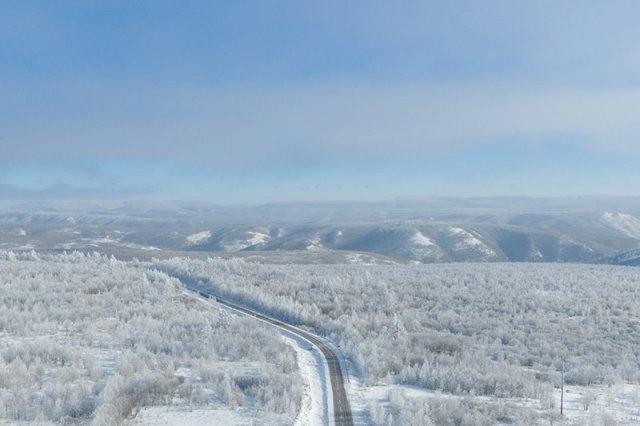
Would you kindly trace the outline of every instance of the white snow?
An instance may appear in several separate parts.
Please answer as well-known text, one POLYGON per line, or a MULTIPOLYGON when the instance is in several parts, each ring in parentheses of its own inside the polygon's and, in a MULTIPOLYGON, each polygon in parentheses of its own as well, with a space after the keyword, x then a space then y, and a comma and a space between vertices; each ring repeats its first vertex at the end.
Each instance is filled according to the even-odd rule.
POLYGON ((418 231, 411 239, 412 243, 418 246, 427 247, 431 247, 436 246, 436 245, 429 237, 425 236, 422 232, 418 231))
POLYGON ((449 230, 449 235, 458 237, 460 239, 454 244, 454 249, 458 251, 473 250, 481 253, 490 258, 494 258, 498 255, 489 247, 478 238, 471 233, 459 227, 451 227, 449 230))
POLYGON ((126 425, 146 425, 188 426, 215 425, 232 425, 247 426, 255 424, 255 411, 247 409, 201 409, 191 410, 172 407, 145 407, 137 414, 135 418, 124 423, 126 425))
POLYGON ((157 251, 162 250, 162 249, 155 246, 149 246, 141 245, 133 243, 123 243, 122 245, 125 247, 143 250, 152 251, 157 251))
MULTIPOLYGON (((605 385, 581 386, 565 386, 563 418, 556 418, 553 424, 568 425, 636 425, 640 423, 640 385, 634 384, 622 384, 609 387, 605 385), (589 403, 588 410, 585 410, 584 398, 589 392, 593 401, 589 403)), ((389 410, 389 393, 394 390, 402 392, 405 398, 447 398, 461 400, 465 398, 469 398, 411 386, 395 384, 381 384, 363 388, 360 394, 360 404, 375 402, 389 410)), ((527 407, 541 413, 538 401, 528 399, 512 398, 499 399, 494 397, 476 396, 474 401, 513 407, 527 407)), ((560 406, 560 389, 555 389, 553 393, 554 405, 553 411, 559 414, 560 406)), ((539 422, 535 424, 544 424, 539 422)))
POLYGON ((190 235, 186 237, 186 242, 189 244, 196 244, 206 242, 211 236, 211 232, 207 230, 199 232, 190 235))
POLYGON ((350 253, 346 255, 345 254, 345 259, 348 263, 355 264, 374 264, 374 260, 370 255, 366 255, 361 253, 350 253))
POLYGON ((416 231, 409 240, 408 250, 412 253, 415 259, 427 259, 430 261, 441 261, 446 258, 446 255, 440 247, 429 237, 420 231, 416 231))
POLYGON ((357 375, 355 366, 352 361, 345 357, 340 350, 331 344, 339 360, 345 381, 344 386, 351 409, 354 425, 371 425, 368 413, 368 402, 365 397, 365 388, 362 382, 362 378, 357 375))
POLYGON ((307 240, 308 244, 306 248, 308 250, 319 250, 323 248, 322 244, 321 243, 321 238, 320 236, 317 232, 313 237, 307 240))
POLYGON ((543 255, 538 248, 533 245, 531 245, 531 248, 530 253, 528 257, 528 260, 538 260, 543 258, 543 255))
POLYGON ((329 403, 328 398, 331 391, 327 389, 328 383, 328 372, 325 367, 324 359, 316 347, 312 346, 306 341, 295 335, 284 330, 279 329, 286 342, 295 350, 299 367, 304 380, 304 393, 299 413, 294 424, 301 426, 312 425, 325 425, 329 424, 330 418, 329 403))
POLYGON ((271 237, 267 234, 263 232, 259 231, 246 231, 247 239, 242 239, 228 240, 221 244, 223 251, 227 252, 231 252, 240 251, 249 247, 260 244, 263 244, 271 240, 271 237))
POLYGON ((633 238, 640 239, 640 220, 633 215, 622 213, 603 212, 602 218, 606 224, 618 230, 627 236, 633 238))
POLYGON ((398 264, 390 259, 381 259, 377 257, 367 253, 346 253, 344 257, 345 262, 349 264, 369 265, 388 264, 398 264))
MULTIPOLYGON (((609 387, 605 385, 581 386, 565 386, 563 415, 571 424, 600 424, 633 425, 640 424, 640 389, 640 385, 634 384, 620 384, 609 387), (588 410, 585 410, 584 400, 586 393, 591 393, 592 401, 589 405, 588 410)), ((556 388, 554 393, 555 405, 559 411, 560 403, 560 390, 556 388)))
POLYGON ((94 239, 92 242, 95 244, 114 244, 119 242, 119 240, 115 240, 108 235, 102 238, 94 239))
MULTIPOLYGON (((571 386, 565 385, 563 419, 556 419, 558 425, 580 425, 584 424, 603 425, 607 424, 618 425, 636 425, 640 423, 640 384, 615 384, 609 387, 605 385, 579 386, 571 386), (584 398, 589 392, 592 396, 587 410, 585 410, 584 398)), ((361 387, 358 393, 350 397, 353 408, 366 407, 371 402, 375 402, 389 410, 389 393, 394 390, 399 391, 407 398, 448 398, 461 400, 468 397, 454 395, 408 385, 380 383, 374 386, 361 387)), ((518 407, 526 407, 539 410, 539 401, 523 398, 507 398, 501 399, 485 396, 477 396, 473 398, 476 402, 493 403, 499 403, 505 406, 518 407)), ((553 410, 559 413, 560 407, 560 388, 555 388, 553 394, 554 406, 553 410)))
POLYGON ((246 233, 251 237, 247 240, 250 246, 256 245, 259 244, 263 244, 267 242, 271 239, 269 235, 262 232, 256 231, 250 231, 246 233))

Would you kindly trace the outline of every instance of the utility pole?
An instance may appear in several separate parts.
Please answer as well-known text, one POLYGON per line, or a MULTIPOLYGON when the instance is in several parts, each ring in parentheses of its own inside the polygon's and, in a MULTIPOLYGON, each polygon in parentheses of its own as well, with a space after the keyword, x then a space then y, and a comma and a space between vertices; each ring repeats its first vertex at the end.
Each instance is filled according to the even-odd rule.
POLYGON ((563 409, 564 389, 564 363, 562 364, 561 379, 561 398, 560 411, 561 417, 563 414, 563 409))

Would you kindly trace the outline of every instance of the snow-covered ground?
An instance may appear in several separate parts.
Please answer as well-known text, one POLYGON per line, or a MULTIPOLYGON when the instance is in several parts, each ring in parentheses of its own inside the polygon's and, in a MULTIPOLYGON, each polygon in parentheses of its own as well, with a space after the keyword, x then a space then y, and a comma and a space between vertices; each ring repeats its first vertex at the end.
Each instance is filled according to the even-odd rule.
MULTIPOLYGON (((602 425, 640 425, 640 384, 619 384, 610 386, 603 385, 583 386, 565 386, 564 393, 564 409, 565 423, 573 425, 595 424, 602 425)), ((560 390, 556 389, 554 396, 556 407, 560 408, 560 390)))
POLYGON ((135 418, 126 422, 125 425, 130 426, 191 426, 214 425, 227 425, 250 426, 258 424, 265 424, 256 419, 254 411, 247 409, 218 409, 214 410, 200 409, 180 409, 172 407, 144 407, 135 418))
POLYGON ((331 420, 330 402, 331 390, 328 378, 328 373, 324 359, 318 350, 303 339, 282 329, 279 329, 283 337, 296 352, 298 364, 304 381, 304 393, 300 411, 295 424, 300 426, 313 425, 329 425, 331 420))
MULTIPOLYGON (((556 415, 553 420, 553 424, 564 425, 593 425, 630 426, 640 424, 640 385, 623 384, 609 387, 600 385, 587 387, 581 386, 565 386, 564 407, 564 417, 559 417, 560 401, 560 389, 554 391, 554 404, 556 415), (584 408, 588 400, 588 409, 584 408)), ((408 400, 431 400, 441 399, 460 402, 466 397, 458 396, 412 386, 396 384, 381 384, 364 388, 356 375, 349 375, 347 381, 347 389, 354 416, 354 425, 369 425, 373 423, 368 413, 371 406, 380 406, 386 415, 397 415, 397 410, 392 403, 393 395, 399 395, 408 400)), ((245 425, 256 424, 254 414, 247 410, 206 410, 178 411, 163 407, 151 407, 143 410, 130 425, 183 425, 222 424, 245 425)), ((476 402, 492 405, 501 405, 505 411, 527 408, 534 413, 540 413, 538 401, 510 398, 500 399, 484 397, 475 397, 476 402)), ((317 404, 309 406, 308 393, 321 392, 320 389, 311 390, 305 389, 305 396, 302 409, 295 425, 316 425, 327 424, 327 418, 320 415, 317 404)), ((302 357, 299 362, 305 378, 317 378, 321 369, 314 361, 309 360, 309 351, 302 348, 299 342, 292 341, 291 344, 300 349, 302 357)), ((548 424, 548 420, 536 419, 534 424, 548 424)))
POLYGON ((520 424, 545 425, 552 424, 570 426, 596 425, 601 426, 630 426, 640 424, 640 384, 623 384, 608 386, 599 385, 589 386, 565 386, 563 415, 560 417, 560 389, 555 389, 553 396, 553 406, 551 412, 541 409, 539 401, 520 398, 471 397, 453 395, 417 387, 397 384, 381 384, 362 388, 355 403, 359 406, 377 406, 385 416, 393 417, 397 420, 399 395, 404 402, 411 400, 436 401, 450 401, 450 407, 460 407, 465 401, 473 401, 477 404, 497 407, 505 413, 527 410, 531 415, 519 418, 520 424))
POLYGON ((345 380, 345 389, 351 408, 354 425, 370 425, 371 423, 368 412, 368 402, 362 380, 357 371, 352 361, 345 357, 338 347, 335 352, 339 359, 345 380))

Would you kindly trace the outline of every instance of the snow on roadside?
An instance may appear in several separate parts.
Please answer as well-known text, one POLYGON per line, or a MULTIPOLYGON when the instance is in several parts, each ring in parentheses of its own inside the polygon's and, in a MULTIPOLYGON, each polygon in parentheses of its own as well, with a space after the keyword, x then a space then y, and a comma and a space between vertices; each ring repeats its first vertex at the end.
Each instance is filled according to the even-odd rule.
POLYGON ((351 409, 352 413, 352 417, 354 425, 370 425, 371 421, 368 411, 368 402, 366 392, 362 382, 362 378, 356 374, 356 369, 352 361, 345 357, 340 350, 330 343, 328 343, 333 349, 339 360, 345 381, 344 386, 351 409))
MULTIPOLYGON (((325 359, 317 347, 301 337, 287 330, 257 318, 253 318, 277 330, 285 341, 295 350, 298 366, 304 381, 303 396, 299 413, 294 425, 303 426, 320 425, 327 426, 333 423, 333 408, 329 374, 325 359)), ((245 316, 245 314, 220 303, 219 307, 235 315, 245 316)), ((238 424, 236 423, 220 423, 224 424, 238 424)), ((206 303, 205 299, 199 299, 206 303)))
POLYGON ((325 364, 324 359, 316 347, 312 346, 305 340, 285 330, 279 329, 286 342, 295 350, 298 363, 304 382, 304 391, 300 411, 296 419, 295 425, 303 426, 310 425, 328 425, 330 420, 328 404, 328 374, 325 364))

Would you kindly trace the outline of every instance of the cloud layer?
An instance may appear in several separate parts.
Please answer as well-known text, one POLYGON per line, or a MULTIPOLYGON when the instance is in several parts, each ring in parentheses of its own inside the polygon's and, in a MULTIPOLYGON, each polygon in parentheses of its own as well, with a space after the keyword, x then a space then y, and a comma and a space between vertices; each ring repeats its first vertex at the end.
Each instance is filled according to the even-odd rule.
POLYGON ((573 141, 594 149, 627 151, 633 148, 639 131, 640 90, 618 90, 508 89, 500 87, 403 87, 332 87, 274 91, 220 90, 212 89, 196 92, 190 89, 129 95, 118 91, 85 97, 81 93, 69 94, 61 112, 50 106, 32 108, 29 120, 16 120, 5 124, 0 132, 4 161, 26 160, 63 162, 75 158, 140 159, 172 159, 219 168, 241 168, 247 166, 278 167, 324 161, 384 157, 413 153, 435 154, 502 142, 524 144, 573 141))
POLYGON ((22 2, 1 6, 0 39, 0 185, 34 191, 66 185, 73 187, 142 188, 156 193, 200 191, 248 199, 314 196, 331 198, 331 190, 349 181, 344 197, 365 193, 368 197, 466 190, 474 194, 545 192, 543 175, 559 190, 567 193, 617 191, 638 176, 632 163, 640 159, 638 146, 640 101, 640 27, 635 23, 640 2, 541 1, 530 4, 507 1, 408 2, 392 6, 383 1, 305 3, 284 1, 275 6, 261 2, 167 2, 162 0, 118 3, 22 2), (599 176, 586 177, 585 163, 599 176))

